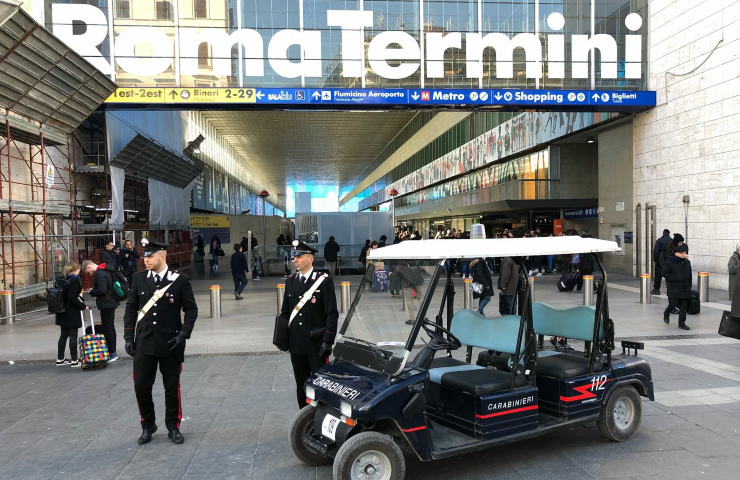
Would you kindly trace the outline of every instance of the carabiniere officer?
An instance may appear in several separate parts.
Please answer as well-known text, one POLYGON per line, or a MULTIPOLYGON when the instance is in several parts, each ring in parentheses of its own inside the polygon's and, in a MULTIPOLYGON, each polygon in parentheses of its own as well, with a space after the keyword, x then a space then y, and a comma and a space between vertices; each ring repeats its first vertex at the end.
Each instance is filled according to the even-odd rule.
POLYGON ((334 285, 332 279, 325 274, 316 272, 312 266, 317 250, 295 239, 293 255, 297 273, 287 277, 281 314, 289 316, 303 298, 321 277, 321 283, 314 291, 290 323, 288 343, 296 384, 299 409, 307 406, 304 388, 304 384, 308 377, 328 362, 337 329, 338 315, 334 285))
POLYGON ((124 316, 125 351, 133 357, 133 377, 136 396, 141 418, 142 434, 138 440, 139 445, 149 443, 157 429, 152 393, 158 367, 162 375, 165 392, 165 424, 168 430, 168 437, 176 444, 183 444, 184 438, 179 430, 182 414, 180 391, 180 377, 186 342, 190 337, 198 312, 189 277, 169 269, 166 260, 166 245, 143 240, 145 271, 134 273, 124 316), (181 321, 181 310, 185 315, 181 321))

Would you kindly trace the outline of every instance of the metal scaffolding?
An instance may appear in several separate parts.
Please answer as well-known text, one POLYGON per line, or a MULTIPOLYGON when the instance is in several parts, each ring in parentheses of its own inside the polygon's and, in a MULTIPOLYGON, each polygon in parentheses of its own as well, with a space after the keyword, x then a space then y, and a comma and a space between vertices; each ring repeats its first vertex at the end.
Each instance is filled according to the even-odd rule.
POLYGON ((53 274, 50 267, 50 252, 49 235, 59 235, 66 231, 74 234, 74 225, 71 214, 74 201, 74 181, 69 136, 56 132, 45 135, 48 129, 17 117, 12 117, 6 109, 5 127, 0 133, 0 139, 5 141, 0 151, 0 258, 3 288, 12 288, 25 283, 44 283, 50 280, 53 274), (18 274, 29 268, 32 273, 24 279, 18 279, 18 274), (51 193, 52 188, 55 193, 53 201, 51 193), (28 256, 28 246, 32 252, 28 256))

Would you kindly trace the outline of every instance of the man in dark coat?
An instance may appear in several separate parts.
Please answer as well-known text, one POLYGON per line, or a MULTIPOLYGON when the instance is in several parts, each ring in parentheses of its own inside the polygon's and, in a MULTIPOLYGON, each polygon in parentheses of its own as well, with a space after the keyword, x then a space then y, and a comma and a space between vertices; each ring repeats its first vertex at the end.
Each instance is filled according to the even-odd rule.
POLYGON ((105 265, 109 267, 109 271, 118 271, 119 261, 118 254, 115 253, 114 250, 115 245, 113 241, 108 241, 105 246, 105 250, 100 253, 100 263, 105 265))
POLYGON ((242 251, 243 249, 241 244, 235 242, 234 247, 234 253, 231 258, 231 271, 235 286, 235 296, 236 300, 244 299, 241 295, 248 282, 247 274, 249 271, 246 257, 242 251))
POLYGON ((335 236, 330 236, 328 241, 325 245, 324 250, 324 256, 329 273, 329 277, 333 279, 337 264, 338 258, 338 254, 340 250, 340 246, 335 240, 335 236))
POLYGON ((137 401, 141 417, 142 434, 138 441, 140 445, 148 443, 157 429, 152 393, 152 388, 159 368, 164 386, 166 411, 165 420, 169 438, 176 444, 183 444, 184 438, 179 430, 182 414, 180 391, 180 377, 184 355, 186 340, 190 338, 198 312, 189 277, 169 270, 166 261, 166 246, 147 241, 144 250, 144 261, 147 271, 136 273, 129 293, 124 318, 125 351, 133 357, 133 377, 137 401), (181 310, 185 315, 181 320, 181 310))
POLYGON ((512 314, 517 314, 514 310, 516 303, 516 297, 519 278, 519 266, 512 257, 503 257, 501 263, 501 270, 498 282, 498 289, 501 290, 499 306, 499 311, 502 316, 512 314))
POLYGON ((665 309, 663 317, 666 324, 670 322, 669 315, 674 308, 678 306, 679 312, 679 328, 685 330, 691 330, 685 323, 687 310, 692 294, 692 280, 691 265, 688 259, 688 245, 673 246, 676 244, 671 243, 669 247, 669 254, 668 261, 662 266, 662 276, 666 279, 667 293, 669 300, 668 307, 665 309))
POLYGON ((654 295, 660 294, 660 290, 662 277, 662 271, 663 265, 667 259, 667 247, 671 242, 670 231, 667 229, 663 229, 663 235, 655 243, 652 255, 652 260, 655 265, 655 275, 653 289, 650 293, 654 295))
POLYGON ((137 261, 140 257, 139 253, 133 248, 131 240, 126 240, 119 256, 119 261, 123 271, 129 282, 129 286, 132 283, 133 275, 137 270, 137 261))
POLYGON ((294 261, 297 271, 286 280, 281 316, 290 316, 300 302, 305 298, 304 304, 289 323, 288 345, 296 383, 296 390, 299 409, 307 405, 304 384, 308 377, 326 364, 331 353, 337 328, 338 312, 333 280, 326 275, 316 272, 312 266, 317 250, 297 240, 293 242, 294 248, 294 261), (310 291, 317 281, 322 281, 311 293, 310 291))

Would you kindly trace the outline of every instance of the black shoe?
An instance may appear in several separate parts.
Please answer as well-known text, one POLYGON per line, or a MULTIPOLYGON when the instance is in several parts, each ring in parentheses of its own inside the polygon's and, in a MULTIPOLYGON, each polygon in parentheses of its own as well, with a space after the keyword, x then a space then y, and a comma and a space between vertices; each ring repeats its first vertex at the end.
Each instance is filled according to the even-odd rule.
POLYGON ((689 328, 686 324, 681 324, 677 327, 680 329, 685 330, 690 330, 690 326, 689 328))
POLYGON ((142 434, 138 440, 138 445, 142 445, 146 444, 150 442, 154 433, 156 432, 158 428, 156 424, 153 427, 149 428, 146 427, 142 428, 142 434))
POLYGON ((180 433, 179 429, 173 429, 169 432, 168 436, 172 441, 173 443, 177 444, 181 444, 184 442, 184 438, 182 434, 180 433))
POLYGON ((665 324, 669 324, 670 322, 670 321, 669 317, 666 316, 665 315, 663 320, 665 324))
POLYGON ((651 292, 652 295, 659 295, 660 293, 661 292, 657 289, 653 289, 651 292))
POLYGON ((680 312, 681 311, 677 308, 675 308, 669 313, 674 314, 679 314, 680 312))

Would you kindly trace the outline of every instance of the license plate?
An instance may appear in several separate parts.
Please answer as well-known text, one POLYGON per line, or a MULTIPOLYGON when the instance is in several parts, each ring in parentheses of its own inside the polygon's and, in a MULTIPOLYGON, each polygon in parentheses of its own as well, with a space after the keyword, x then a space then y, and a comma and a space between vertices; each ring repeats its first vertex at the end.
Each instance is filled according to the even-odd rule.
POLYGON ((331 415, 327 414, 324 419, 322 423, 321 431, 323 436, 333 441, 335 441, 336 430, 340 422, 340 419, 331 415))

